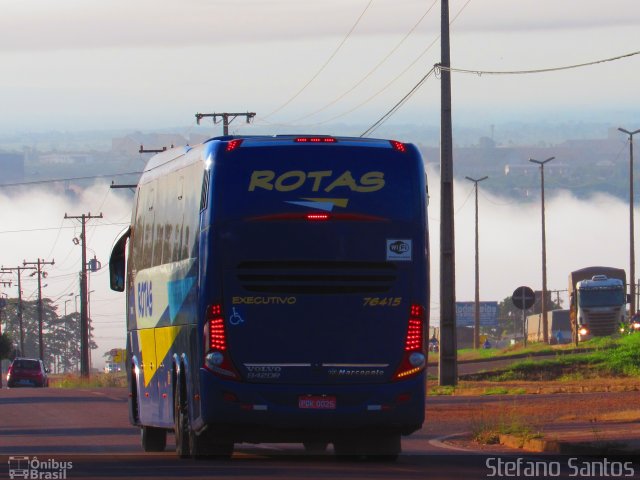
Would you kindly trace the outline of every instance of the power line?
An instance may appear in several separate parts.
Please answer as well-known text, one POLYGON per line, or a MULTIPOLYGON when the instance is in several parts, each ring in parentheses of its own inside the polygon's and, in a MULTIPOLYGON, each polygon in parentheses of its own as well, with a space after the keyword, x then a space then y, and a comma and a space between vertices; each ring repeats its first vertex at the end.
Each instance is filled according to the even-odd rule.
POLYGON ((552 72, 591 66, 602 63, 614 61, 634 56, 640 54, 640 51, 633 52, 609 58, 583 63, 563 66, 538 69, 525 70, 503 71, 474 70, 449 67, 445 67, 438 65, 438 70, 446 70, 452 72, 474 74, 479 76, 484 75, 508 75, 531 74, 552 72))
POLYGON ((379 61, 376 65, 348 90, 327 104, 320 108, 293 121, 294 123, 300 121, 317 114, 325 110, 342 99, 358 87, 382 66, 398 49, 416 29, 437 3, 440 0, 434 0, 434 1, 425 12, 404 36, 387 54, 383 59, 379 61))
POLYGON ((334 50, 329 57, 319 69, 298 91, 279 107, 274 110, 265 116, 264 118, 268 118, 281 110, 291 103, 296 98, 316 79, 333 59, 351 35, 373 2, 375 0, 370 0, 367 4, 355 22, 342 40, 334 50))
MULTIPOLYGON (((380 89, 372 95, 359 104, 348 110, 331 118, 315 124, 314 126, 325 124, 336 120, 346 115, 351 113, 365 105, 389 88, 394 83, 407 73, 433 46, 440 38, 440 34, 434 38, 434 39, 409 65, 391 80, 380 89)), ((467 0, 467 1, 450 21, 449 23, 451 26, 462 13, 466 8, 470 4, 471 0, 467 0)))
POLYGON ((435 70, 435 66, 433 66, 426 75, 424 75, 420 81, 399 101, 385 114, 377 121, 364 132, 359 137, 363 137, 371 133, 375 130, 387 120, 408 101, 411 96, 421 87, 428 78, 435 70))
POLYGON ((135 172, 130 172, 110 174, 96 175, 91 176, 75 177, 55 179, 51 179, 25 182, 7 183, 0 184, 0 188, 4 187, 8 187, 23 186, 62 182, 71 181, 86 180, 102 178, 106 178, 122 176, 133 175, 139 175, 144 172, 137 171, 135 172))
MULTIPOLYGON (((48 227, 28 229, 0 231, 0 234, 19 233, 33 232, 44 231, 68 229, 74 229, 74 226, 62 226, 60 227, 48 227)), ((92 226, 95 228, 99 227, 114 226, 120 226, 129 225, 129 222, 122 222, 120 223, 102 223, 92 226)))

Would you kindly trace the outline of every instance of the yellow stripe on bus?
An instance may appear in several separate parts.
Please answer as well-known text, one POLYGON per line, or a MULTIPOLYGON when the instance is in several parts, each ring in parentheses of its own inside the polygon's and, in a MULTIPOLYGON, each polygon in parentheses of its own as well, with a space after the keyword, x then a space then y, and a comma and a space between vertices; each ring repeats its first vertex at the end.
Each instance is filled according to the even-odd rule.
POLYGON ((158 369, 158 367, 164 360, 180 331, 181 326, 166 326, 166 327, 142 329, 138 331, 138 337, 142 361, 142 367, 145 387, 147 387, 158 369))

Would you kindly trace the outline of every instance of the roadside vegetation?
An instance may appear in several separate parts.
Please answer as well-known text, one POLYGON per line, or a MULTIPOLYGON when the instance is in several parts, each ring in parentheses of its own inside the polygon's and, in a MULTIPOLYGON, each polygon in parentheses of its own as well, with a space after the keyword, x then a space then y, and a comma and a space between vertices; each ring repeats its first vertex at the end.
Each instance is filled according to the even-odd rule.
POLYGON ((466 380, 507 381, 532 381, 577 380, 595 378, 632 377, 640 379, 640 335, 633 334, 613 339, 609 338, 596 339, 585 345, 589 350, 580 352, 559 354, 553 359, 536 360, 535 358, 529 358, 516 362, 502 371, 492 372, 485 372, 467 376, 466 380))
POLYGON ((121 373, 93 373, 88 380, 84 379, 79 374, 50 375, 49 380, 50 387, 55 388, 90 388, 113 387, 125 387, 127 381, 125 373, 119 372, 121 373))
MULTIPOLYGON (((506 352, 495 349, 490 358, 500 359, 512 357, 526 357, 501 370, 486 371, 461 377, 457 385, 444 387, 437 386, 437 377, 429 376, 428 381, 428 395, 517 395, 535 393, 558 393, 603 391, 640 390, 640 333, 619 337, 603 337, 584 342, 578 350, 565 346, 560 347, 536 344, 531 345, 526 348, 509 348, 506 352), (556 354, 553 359, 536 359, 537 355, 556 354)), ((473 351, 469 351, 467 358, 472 357, 473 351)))
POLYGON ((497 412, 492 412, 473 419, 471 423, 471 435, 474 440, 479 443, 488 445, 500 443, 500 435, 513 435, 527 440, 543 437, 542 426, 532 418, 526 417, 515 407, 501 409, 497 412))
MULTIPOLYGON (((498 348, 479 349, 467 348, 458 350, 458 361, 478 361, 496 359, 544 355, 550 355, 560 353, 567 353, 586 352, 599 349, 604 349, 609 348, 615 345, 615 340, 608 337, 604 337, 581 343, 577 348, 574 344, 550 345, 538 342, 534 343, 529 343, 525 348, 522 343, 502 348, 498 348)), ((439 352, 429 352, 429 361, 438 363, 439 358, 439 352)))

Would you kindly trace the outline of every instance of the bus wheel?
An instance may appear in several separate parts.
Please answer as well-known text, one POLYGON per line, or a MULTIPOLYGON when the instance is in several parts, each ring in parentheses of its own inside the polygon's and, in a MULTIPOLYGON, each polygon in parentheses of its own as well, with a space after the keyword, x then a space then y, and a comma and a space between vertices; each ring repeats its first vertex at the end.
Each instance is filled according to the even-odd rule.
POLYGON ((182 397, 180 385, 178 384, 174 394, 174 426, 176 450, 177 455, 181 458, 188 458, 190 454, 189 436, 190 428, 188 414, 185 403, 182 397))
POLYGON ((208 429, 197 436, 194 431, 190 432, 190 443, 192 456, 197 459, 208 459, 227 460, 231 458, 234 448, 234 443, 227 439, 221 438, 216 436, 214 431, 208 429))
POLYGON ((366 438, 364 445, 364 452, 368 459, 373 461, 388 462, 395 462, 401 452, 401 436, 398 434, 388 434, 386 435, 374 436, 366 438))
POLYGON ((161 428, 146 426, 141 427, 141 440, 142 446, 145 452, 160 452, 165 450, 166 444, 166 430, 161 428))
POLYGON ((401 451, 401 436, 398 434, 388 434, 384 435, 346 436, 336 440, 334 443, 334 453, 342 459, 349 460, 361 459, 365 458, 369 460, 376 461, 391 462, 396 461, 401 451))
POLYGON ((302 442, 305 449, 306 453, 313 455, 323 454, 327 450, 328 444, 327 442, 315 441, 302 442))

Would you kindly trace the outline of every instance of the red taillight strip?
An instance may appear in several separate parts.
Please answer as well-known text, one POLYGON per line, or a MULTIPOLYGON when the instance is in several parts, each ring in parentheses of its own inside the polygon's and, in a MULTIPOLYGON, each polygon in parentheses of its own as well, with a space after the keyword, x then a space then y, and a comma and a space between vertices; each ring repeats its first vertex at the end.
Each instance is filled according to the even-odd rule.
POLYGON ((409 320, 408 330, 405 345, 405 351, 418 351, 422 348, 423 332, 423 324, 421 319, 411 318, 409 320))
POLYGON ((240 146, 243 141, 243 139, 236 139, 229 141, 229 142, 226 147, 226 152, 230 152, 236 149, 240 146))
POLYGON ((397 371, 394 376, 395 381, 413 376, 423 371, 425 367, 424 362, 426 355, 421 363, 415 363, 415 361, 411 358, 424 352, 424 337, 425 315, 425 310, 423 306, 416 304, 412 304, 410 308, 407 330, 404 347, 404 354, 397 371))
POLYGON ((316 213, 312 214, 292 213, 279 213, 247 218, 248 221, 289 221, 312 220, 350 221, 358 222, 356 221, 386 222, 390 220, 387 218, 369 215, 350 213, 334 213, 328 214, 316 213))
POLYGON ((306 215, 306 219, 312 221, 325 221, 330 219, 330 216, 327 214, 320 214, 322 213, 317 214, 313 213, 315 214, 308 214, 306 215))
POLYGON ((405 344, 405 351, 420 351, 423 347, 424 323, 424 308, 420 305, 415 304, 411 306, 406 339, 405 344))
POLYGON ((406 152, 407 149, 405 144, 401 142, 393 140, 390 140, 390 143, 394 149, 398 151, 403 153, 406 152))
POLYGON ((225 351, 227 347, 226 342, 226 334, 224 324, 224 320, 221 318, 217 318, 209 321, 210 335, 210 341, 209 345, 212 350, 216 350, 225 351))
POLYGON ((214 350, 224 351, 227 349, 226 334, 224 319, 221 315, 222 311, 221 305, 214 304, 210 306, 207 319, 209 323, 209 349, 214 350))
POLYGON ((336 139, 332 137, 298 137, 294 139, 295 144, 296 143, 336 143, 336 139))
POLYGON ((222 306, 219 304, 214 304, 207 307, 204 331, 205 333, 205 350, 204 367, 216 375, 223 378, 233 380, 239 380, 240 376, 233 363, 230 357, 227 339, 227 334, 222 306))

